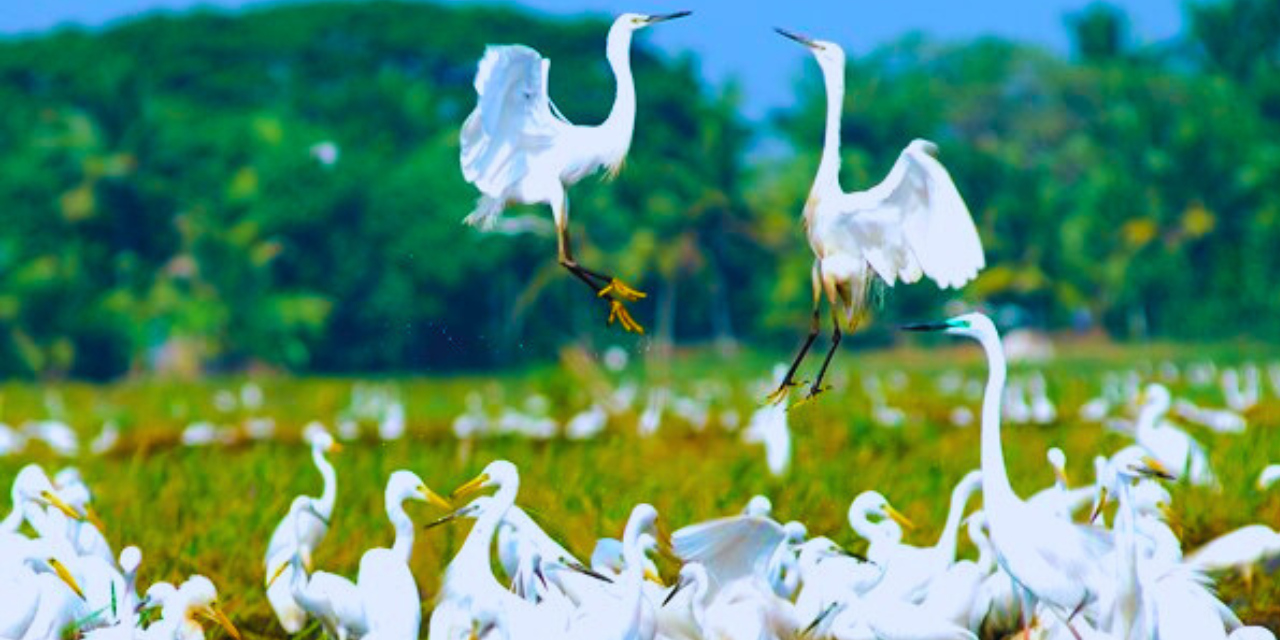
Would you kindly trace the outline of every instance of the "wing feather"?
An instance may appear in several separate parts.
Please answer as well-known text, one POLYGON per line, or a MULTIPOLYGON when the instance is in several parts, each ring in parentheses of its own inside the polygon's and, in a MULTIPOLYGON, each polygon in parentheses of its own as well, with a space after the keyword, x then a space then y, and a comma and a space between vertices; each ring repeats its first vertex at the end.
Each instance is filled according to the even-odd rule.
POLYGON ((839 206, 836 241, 860 252, 880 277, 892 286, 898 279, 909 284, 926 275, 941 288, 959 288, 974 278, 986 264, 981 242, 969 211, 945 167, 932 155, 933 143, 917 139, 905 148, 884 180, 870 190, 846 195, 839 206))
POLYGON ((705 567, 713 583, 713 592, 739 579, 753 576, 766 577, 769 560, 778 547, 785 539, 784 527, 771 519, 753 516, 730 516, 688 526, 677 531, 672 536, 672 546, 676 556, 687 562, 699 562, 705 567))
POLYGON ((477 105, 465 121, 460 134, 461 164, 464 177, 489 197, 500 198, 508 188, 524 177, 528 170, 527 157, 531 152, 547 148, 554 140, 563 121, 555 115, 546 89, 550 62, 533 49, 522 45, 488 46, 479 64, 474 84, 478 96, 477 105))

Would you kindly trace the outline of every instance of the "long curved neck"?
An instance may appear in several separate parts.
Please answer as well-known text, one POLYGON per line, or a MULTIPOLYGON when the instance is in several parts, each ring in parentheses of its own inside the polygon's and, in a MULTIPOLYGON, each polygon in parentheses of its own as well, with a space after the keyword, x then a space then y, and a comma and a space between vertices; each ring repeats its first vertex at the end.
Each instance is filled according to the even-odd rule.
POLYGON ((414 529, 412 521, 405 512, 403 508, 403 497, 394 495, 387 495, 385 502, 385 506, 388 518, 395 531, 395 539, 391 550, 397 557, 401 557, 407 565, 410 557, 414 541, 414 529))
POLYGON ((979 554, 976 563, 981 575, 986 576, 991 574, 995 569, 995 560, 989 540, 986 534, 981 529, 981 527, 971 522, 969 529, 970 538, 974 545, 977 549, 979 554))
POLYGON ((823 150, 813 189, 839 189, 840 151, 840 138, 844 91, 843 65, 829 67, 824 65, 822 69, 827 98, 827 111, 823 150))
MULTIPOLYGON (((503 484, 493 496, 490 506, 480 514, 450 567, 459 566, 465 571, 473 567, 483 567, 487 570, 479 571, 480 577, 487 576, 491 583, 503 589, 489 569, 490 551, 497 528, 513 504, 519 487, 503 484)), ((478 576, 464 576, 463 580, 475 580, 478 576)))
POLYGON ((956 553, 959 526, 969 497, 974 488, 966 477, 953 491, 951 498, 948 516, 947 520, 935 548, 942 550, 948 561, 954 561, 956 553))
POLYGON ((1006 470, 1001 440, 1000 427, 1002 398, 1007 375, 1007 366, 999 336, 983 334, 980 339, 988 360, 989 374, 984 396, 981 431, 981 463, 984 504, 988 505, 987 512, 991 517, 1001 509, 988 508, 993 502, 1016 502, 1020 500, 1012 488, 1006 470))
POLYGON ((607 44, 607 58, 616 81, 616 96, 609 115, 600 127, 606 148, 602 150, 605 162, 610 165, 620 162, 629 148, 633 132, 637 108, 634 80, 631 68, 630 53, 632 36, 631 31, 623 28, 617 28, 610 31, 607 44))
POLYGON ((327 519, 331 517, 336 499, 336 474, 333 465, 325 458, 323 450, 319 447, 314 447, 312 453, 313 461, 323 478, 323 491, 318 500, 313 503, 314 508, 327 519))

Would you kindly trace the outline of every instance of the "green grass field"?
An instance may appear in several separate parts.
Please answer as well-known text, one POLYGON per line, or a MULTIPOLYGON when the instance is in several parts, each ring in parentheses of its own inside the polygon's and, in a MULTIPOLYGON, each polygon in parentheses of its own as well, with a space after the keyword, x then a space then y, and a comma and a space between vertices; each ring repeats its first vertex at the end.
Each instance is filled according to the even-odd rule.
MULTIPOLYGON (((712 404, 713 425, 700 434, 668 415, 657 437, 637 438, 634 413, 612 420, 606 433, 592 441, 535 443, 507 438, 460 445, 448 428, 472 389, 517 406, 525 394, 536 391, 550 398, 553 415, 562 420, 588 406, 590 391, 617 379, 579 365, 549 366, 492 377, 390 378, 406 404, 409 428, 405 438, 389 444, 365 438, 332 457, 338 473, 338 499, 331 530, 314 557, 319 568, 354 576, 360 554, 371 545, 389 545, 392 533, 381 508, 383 484, 393 469, 411 468, 438 492, 447 492, 496 457, 515 461, 522 474, 519 502, 581 557, 588 557, 596 537, 617 536, 633 504, 644 501, 656 505, 667 529, 738 511, 753 493, 771 496, 777 518, 806 522, 811 535, 825 534, 854 550, 866 547, 847 526, 845 513, 854 495, 875 487, 920 526, 906 537, 911 544, 933 544, 944 520, 951 485, 978 464, 978 427, 950 427, 945 417, 957 401, 939 399, 934 381, 941 370, 959 367, 971 376, 986 375, 977 346, 939 340, 887 353, 843 352, 833 366, 839 389, 790 414, 795 454, 788 479, 769 478, 761 450, 714 426, 714 415, 731 407, 745 420, 761 400, 746 383, 766 375, 773 361, 752 353, 727 360, 707 352, 677 355, 670 364, 670 385, 685 394, 703 380, 725 381, 732 393, 712 404), (910 383, 889 400, 916 417, 896 431, 873 426, 858 377, 904 370, 910 383)), ((137 544, 144 554, 139 586, 201 572, 215 581, 225 607, 247 637, 282 637, 264 597, 262 560, 268 537, 295 494, 319 494, 321 481, 297 435, 304 424, 317 419, 330 426, 350 400, 351 379, 259 378, 267 403, 259 413, 277 420, 277 441, 195 449, 177 445, 180 428, 196 419, 236 423, 246 414, 217 412, 211 401, 216 390, 239 388, 239 378, 185 383, 130 381, 108 386, 4 384, 0 419, 12 424, 45 417, 50 398, 60 398, 68 420, 87 442, 107 418, 120 423, 124 437, 110 455, 65 461, 36 446, 21 455, 0 459, 0 481, 6 485, 22 463, 41 462, 51 473, 68 462, 80 466, 114 548, 137 544)), ((1014 485, 1025 496, 1053 482, 1044 458, 1045 447, 1059 445, 1068 453, 1069 473, 1076 483, 1092 481, 1092 456, 1117 451, 1127 439, 1075 419, 1075 407, 1096 393, 1102 371, 1168 359, 1183 363, 1212 355, 1221 362, 1247 357, 1262 362, 1275 353, 1230 347, 1207 350, 1167 347, 1117 349, 1081 347, 1044 369, 1061 416, 1056 427, 1005 427, 1006 454, 1014 485)), ((1253 484, 1263 465, 1280 460, 1280 401, 1265 393, 1245 435, 1232 436, 1193 431, 1208 447, 1223 492, 1173 486, 1175 525, 1187 550, 1236 527, 1257 522, 1280 525, 1280 491, 1259 492, 1253 484)), ((1249 591, 1238 577, 1221 577, 1219 592, 1246 622, 1280 628, 1280 579, 1263 573, 1249 591)), ((460 546, 467 524, 418 531, 412 563, 428 608, 448 559, 460 546)), ((1218 391, 1173 386, 1207 405, 1222 405, 1218 391)), ((412 504, 408 512, 420 524, 440 514, 431 506, 412 504)), ((962 533, 962 556, 974 552, 962 533)), ((661 568, 670 577, 677 569, 669 561, 661 568)), ((640 380, 638 369, 620 376, 640 380)))

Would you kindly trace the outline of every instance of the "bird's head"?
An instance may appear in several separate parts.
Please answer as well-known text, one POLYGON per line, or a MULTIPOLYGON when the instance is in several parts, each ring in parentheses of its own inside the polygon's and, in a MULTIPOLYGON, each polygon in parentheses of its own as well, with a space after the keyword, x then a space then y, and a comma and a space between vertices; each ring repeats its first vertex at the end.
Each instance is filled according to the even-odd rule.
POLYGON ((914 524, 904 515, 889 504, 888 500, 881 494, 875 491, 866 491, 855 498, 849 509, 848 516, 850 523, 856 530, 862 522, 869 522, 868 516, 874 515, 878 516, 883 520, 890 520, 905 528, 910 529, 914 528, 914 524))
POLYGON ((454 508, 449 502, 427 487, 417 474, 406 470, 397 470, 389 479, 386 491, 386 499, 388 504, 395 502, 401 502, 405 500, 413 500, 430 503, 436 506, 446 509, 454 508))
POLYGON ((969 337, 980 340, 985 336, 993 337, 999 335, 994 324, 986 315, 979 312, 973 312, 939 322, 911 324, 902 326, 901 330, 920 332, 938 332, 969 337))
POLYGON ((692 13, 689 11, 680 11, 672 13, 653 15, 634 13, 625 13, 616 18, 613 27, 616 29, 623 29, 634 32, 653 25, 663 22, 685 17, 692 13))
POLYGON ((1066 473, 1066 461, 1065 454, 1059 447, 1051 447, 1047 452, 1047 459, 1054 472, 1057 479, 1065 486, 1070 486, 1069 478, 1066 473))
POLYGON ((813 39, 785 29, 775 27, 775 31, 781 35, 808 48, 818 61, 825 68, 831 65, 837 65, 842 69, 845 61, 845 53, 839 45, 833 42, 813 39))

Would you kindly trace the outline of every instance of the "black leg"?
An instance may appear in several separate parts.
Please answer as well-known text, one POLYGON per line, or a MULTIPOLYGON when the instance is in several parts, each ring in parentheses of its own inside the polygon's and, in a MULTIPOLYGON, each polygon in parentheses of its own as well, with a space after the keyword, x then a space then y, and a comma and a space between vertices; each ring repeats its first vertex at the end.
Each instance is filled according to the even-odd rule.
POLYGON ((769 404, 775 404, 785 398, 787 390, 791 387, 795 386, 794 377, 800 365, 820 331, 820 318, 819 309, 815 307, 812 314, 809 332, 779 386, 766 400, 769 404))
POLYGON ((842 334, 838 322, 834 328, 832 336, 832 343, 815 380, 810 389, 808 397, 812 398, 825 390, 822 386, 822 382, 826 372, 833 357, 838 348, 842 338, 842 334))

